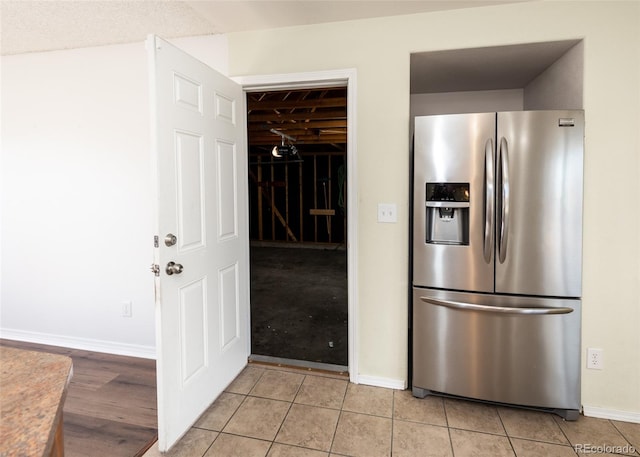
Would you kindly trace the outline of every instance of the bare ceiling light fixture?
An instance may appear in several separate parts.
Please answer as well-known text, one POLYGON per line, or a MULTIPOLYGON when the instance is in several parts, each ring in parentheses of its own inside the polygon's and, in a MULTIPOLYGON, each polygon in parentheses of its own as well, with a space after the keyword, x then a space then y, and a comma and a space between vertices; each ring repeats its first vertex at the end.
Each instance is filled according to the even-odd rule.
POLYGON ((274 158, 293 157, 297 157, 298 153, 297 148, 290 142, 296 141, 296 139, 279 131, 275 129, 270 129, 270 132, 279 135, 281 138, 281 145, 275 145, 272 150, 271 153, 274 158), (285 144, 285 138, 289 140, 289 144, 285 144))

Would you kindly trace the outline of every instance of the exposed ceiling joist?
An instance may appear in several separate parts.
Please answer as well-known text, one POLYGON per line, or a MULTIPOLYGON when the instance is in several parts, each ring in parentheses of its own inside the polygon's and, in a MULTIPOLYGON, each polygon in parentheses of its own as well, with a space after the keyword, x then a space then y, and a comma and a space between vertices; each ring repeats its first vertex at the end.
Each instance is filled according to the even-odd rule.
POLYGON ((276 113, 272 112, 265 114, 256 114, 256 110, 251 113, 250 122, 281 121, 304 121, 330 119, 342 119, 346 120, 347 118, 346 106, 342 109, 336 109, 311 112, 276 113))
POLYGON ((287 131, 315 129, 334 129, 339 128, 346 129, 347 125, 347 119, 329 120, 316 120, 304 122, 292 122, 288 123, 280 122, 255 122, 251 121, 248 126, 249 130, 256 133, 266 132, 274 128, 291 135, 292 134, 287 131))
POLYGON ((345 87, 262 92, 249 93, 247 98, 248 110, 248 134, 250 147, 272 147, 282 141, 280 133, 293 138, 296 145, 313 145, 317 151, 323 147, 333 150, 345 150, 347 137, 347 93, 345 87))
POLYGON ((298 100, 274 100, 260 101, 248 100, 248 111, 258 110, 276 110, 280 111, 304 108, 330 108, 346 106, 346 97, 337 97, 333 98, 325 98, 313 99, 305 98, 298 100))
MULTIPOLYGON (((314 134, 311 132, 294 136, 296 137, 295 145, 307 145, 312 144, 316 145, 321 144, 346 143, 346 134, 332 134, 326 133, 314 134)), ((272 147, 275 145, 279 144, 279 139, 274 140, 274 136, 261 135, 257 135, 253 137, 252 136, 250 141, 251 145, 264 145, 272 147)))

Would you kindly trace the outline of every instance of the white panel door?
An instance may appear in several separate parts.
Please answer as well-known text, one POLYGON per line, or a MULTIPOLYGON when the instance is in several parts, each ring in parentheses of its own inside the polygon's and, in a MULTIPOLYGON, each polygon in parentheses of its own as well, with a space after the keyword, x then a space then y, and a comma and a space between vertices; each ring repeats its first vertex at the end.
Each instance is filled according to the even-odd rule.
POLYGON ((157 190, 157 232, 159 239, 154 262, 161 268, 155 283, 156 299, 157 367, 159 450, 166 451, 183 435, 202 413, 245 366, 250 352, 249 339, 248 218, 246 132, 243 92, 240 86, 162 39, 151 35, 146 43, 150 58, 150 72, 154 167, 157 190), (176 235, 175 244, 164 242, 168 234, 176 235), (173 275, 167 268, 170 262, 175 262, 173 275))

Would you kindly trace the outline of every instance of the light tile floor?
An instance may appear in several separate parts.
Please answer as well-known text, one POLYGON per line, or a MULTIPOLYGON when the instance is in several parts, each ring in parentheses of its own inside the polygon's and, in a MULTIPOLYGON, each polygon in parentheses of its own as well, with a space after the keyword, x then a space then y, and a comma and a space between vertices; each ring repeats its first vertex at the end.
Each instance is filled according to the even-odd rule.
POLYGON ((252 364, 245 369, 169 453, 159 454, 156 443, 143 457, 195 457, 326 457, 331 456, 398 457, 449 456, 519 456, 574 456, 584 454, 640 456, 640 424, 583 417, 574 422, 567 422, 552 414, 436 397, 417 399, 408 391, 398 391, 349 383, 345 377, 330 374, 252 364))

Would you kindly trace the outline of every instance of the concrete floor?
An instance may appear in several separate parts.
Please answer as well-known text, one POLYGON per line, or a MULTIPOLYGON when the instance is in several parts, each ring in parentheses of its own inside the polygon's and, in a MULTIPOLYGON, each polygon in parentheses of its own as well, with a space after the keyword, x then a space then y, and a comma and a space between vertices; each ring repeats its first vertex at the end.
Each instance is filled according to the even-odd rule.
POLYGON ((347 336, 348 320, 346 251, 289 247, 252 247, 250 252, 251 278, 251 304, 252 354, 337 365, 348 366, 348 340, 347 336))

